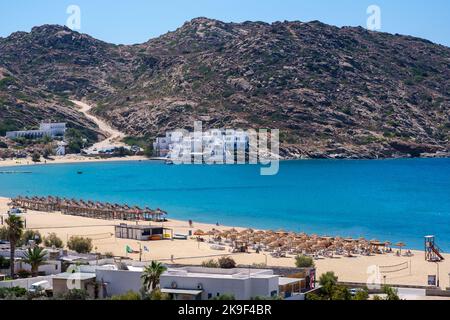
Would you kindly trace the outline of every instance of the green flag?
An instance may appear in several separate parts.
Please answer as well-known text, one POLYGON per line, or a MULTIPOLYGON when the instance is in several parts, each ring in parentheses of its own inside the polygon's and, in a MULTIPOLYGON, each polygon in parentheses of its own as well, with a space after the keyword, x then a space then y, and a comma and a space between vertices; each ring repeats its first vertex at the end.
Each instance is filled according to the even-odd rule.
POLYGON ((126 248, 126 252, 131 254, 134 253, 134 252, 131 247, 127 245, 126 248))

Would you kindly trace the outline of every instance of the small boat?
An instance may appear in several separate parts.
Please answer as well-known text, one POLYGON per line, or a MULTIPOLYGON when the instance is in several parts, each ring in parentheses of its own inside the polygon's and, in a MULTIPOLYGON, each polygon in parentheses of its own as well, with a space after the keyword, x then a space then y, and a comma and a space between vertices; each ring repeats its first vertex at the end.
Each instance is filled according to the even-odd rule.
POLYGON ((78 171, 77 174, 80 175, 84 173, 82 171, 78 171))

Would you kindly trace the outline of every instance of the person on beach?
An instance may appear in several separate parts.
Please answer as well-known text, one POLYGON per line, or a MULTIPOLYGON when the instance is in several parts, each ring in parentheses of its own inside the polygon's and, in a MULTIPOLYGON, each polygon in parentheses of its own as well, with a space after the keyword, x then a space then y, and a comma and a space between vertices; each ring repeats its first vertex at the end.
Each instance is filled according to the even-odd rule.
POLYGON ((193 228, 193 221, 191 220, 189 220, 189 224, 190 228, 193 228))

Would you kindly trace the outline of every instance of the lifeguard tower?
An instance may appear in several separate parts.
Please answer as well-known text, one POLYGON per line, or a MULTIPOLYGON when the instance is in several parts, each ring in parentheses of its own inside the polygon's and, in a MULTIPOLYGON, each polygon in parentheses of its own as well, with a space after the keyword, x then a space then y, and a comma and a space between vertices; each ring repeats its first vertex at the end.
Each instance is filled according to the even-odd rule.
POLYGON ((426 261, 433 262, 439 262, 444 260, 444 257, 442 256, 440 248, 437 245, 435 241, 435 236, 426 236, 425 239, 425 257, 426 261))

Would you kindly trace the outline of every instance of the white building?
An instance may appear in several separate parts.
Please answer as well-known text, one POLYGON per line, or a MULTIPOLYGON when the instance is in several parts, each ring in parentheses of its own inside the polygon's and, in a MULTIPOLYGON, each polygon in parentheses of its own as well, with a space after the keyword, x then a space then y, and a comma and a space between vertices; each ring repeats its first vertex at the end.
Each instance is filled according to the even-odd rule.
POLYGON ((226 156, 234 156, 235 151, 245 152, 248 148, 249 144, 249 135, 245 131, 213 129, 200 134, 196 133, 168 132, 165 137, 161 137, 157 138, 154 144, 154 149, 157 156, 166 157, 173 159, 188 158, 199 154, 210 161, 225 161, 226 156))
POLYGON ((39 130, 15 131, 7 132, 6 137, 10 139, 16 139, 14 138, 25 137, 35 139, 42 138, 46 136, 53 138, 60 136, 64 136, 66 129, 66 123, 41 123, 39 130))
POLYGON ((59 141, 55 152, 57 156, 64 156, 66 153, 66 149, 67 143, 63 142, 65 141, 60 141, 60 143, 59 141))
POLYGON ((264 297, 270 297, 279 295, 279 275, 274 275, 273 270, 268 270, 242 269, 238 268, 232 269, 221 269, 197 267, 186 267, 177 269, 168 269, 160 278, 161 292, 173 295, 175 300, 208 300, 225 294, 234 296, 236 300, 249 300, 257 296, 264 297))

